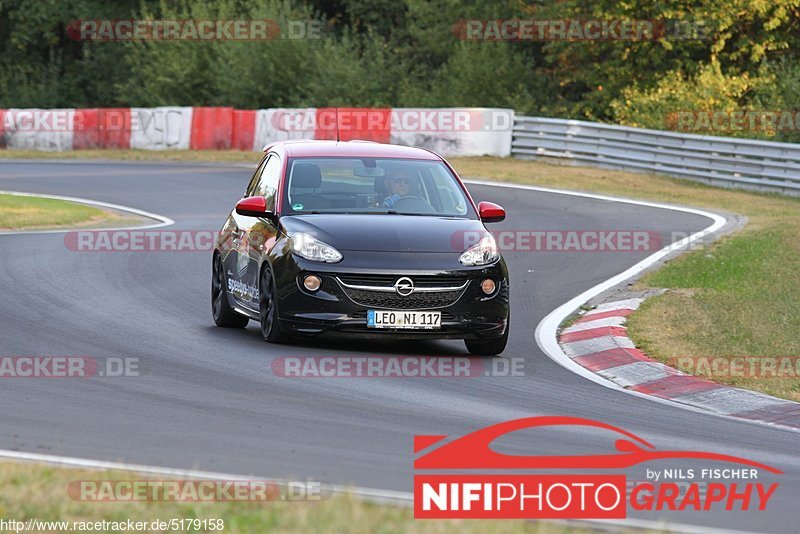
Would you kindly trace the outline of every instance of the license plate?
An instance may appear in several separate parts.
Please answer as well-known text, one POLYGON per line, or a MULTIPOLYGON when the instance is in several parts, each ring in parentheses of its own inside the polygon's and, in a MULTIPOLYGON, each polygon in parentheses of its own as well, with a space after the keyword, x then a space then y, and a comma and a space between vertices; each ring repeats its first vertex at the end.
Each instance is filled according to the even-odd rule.
POLYGON ((416 311, 392 311, 368 310, 367 315, 367 327, 372 328, 418 329, 439 329, 441 326, 441 312, 437 311, 426 312, 416 311))

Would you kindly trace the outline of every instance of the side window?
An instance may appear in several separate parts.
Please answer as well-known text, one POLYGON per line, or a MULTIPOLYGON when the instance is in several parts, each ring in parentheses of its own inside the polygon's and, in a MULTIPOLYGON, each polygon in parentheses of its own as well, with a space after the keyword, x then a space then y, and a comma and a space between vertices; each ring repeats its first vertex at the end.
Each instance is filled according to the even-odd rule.
POLYGON ((263 171, 265 165, 269 157, 265 157, 261 162, 255 172, 247 188, 245 193, 245 197, 250 197, 256 195, 256 189, 258 185, 260 177, 263 171))
POLYGON ((279 183, 281 164, 280 159, 274 155, 270 155, 264 166, 258 183, 256 195, 264 196, 266 199, 266 206, 268 210, 275 211, 276 195, 279 183))

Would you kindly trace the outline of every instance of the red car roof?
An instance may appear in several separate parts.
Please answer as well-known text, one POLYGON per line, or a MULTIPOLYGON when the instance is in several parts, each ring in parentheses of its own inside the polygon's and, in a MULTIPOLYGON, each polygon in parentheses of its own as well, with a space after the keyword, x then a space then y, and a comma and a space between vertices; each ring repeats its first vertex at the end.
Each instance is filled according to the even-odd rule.
POLYGON ((419 148, 404 146, 361 141, 347 141, 343 142, 311 140, 299 140, 295 141, 284 141, 272 144, 264 149, 269 150, 283 147, 288 157, 354 157, 423 159, 441 161, 441 157, 430 151, 419 148))

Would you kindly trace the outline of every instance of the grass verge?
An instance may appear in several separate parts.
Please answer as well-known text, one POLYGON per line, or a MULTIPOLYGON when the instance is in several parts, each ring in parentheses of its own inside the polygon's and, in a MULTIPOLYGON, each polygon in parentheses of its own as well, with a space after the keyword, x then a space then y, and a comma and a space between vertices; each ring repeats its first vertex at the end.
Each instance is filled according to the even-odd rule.
MULTIPOLYGON (((27 463, 0 462, 0 517, 6 520, 68 521, 70 528, 55 530, 59 532, 73 532, 73 522, 125 522, 129 520, 147 522, 151 528, 153 520, 188 519, 224 520, 224 530, 198 529, 191 532, 223 532, 227 534, 276 532, 402 533, 407 532, 434 533, 454 532, 477 533, 559 533, 588 531, 551 523, 536 523, 525 521, 426 520, 414 521, 412 508, 368 503, 346 495, 340 495, 320 501, 226 502, 94 502, 75 500, 68 494, 68 486, 72 481, 131 480, 145 480, 144 476, 131 473, 82 470, 27 463)), ((165 532, 150 528, 141 532, 165 532)), ((168 477, 157 477, 159 481, 174 480, 168 477)))
POLYGON ((118 226, 140 222, 140 218, 120 215, 111 211, 83 204, 68 201, 45 198, 0 194, 0 230, 20 230, 73 228, 101 226, 118 226))

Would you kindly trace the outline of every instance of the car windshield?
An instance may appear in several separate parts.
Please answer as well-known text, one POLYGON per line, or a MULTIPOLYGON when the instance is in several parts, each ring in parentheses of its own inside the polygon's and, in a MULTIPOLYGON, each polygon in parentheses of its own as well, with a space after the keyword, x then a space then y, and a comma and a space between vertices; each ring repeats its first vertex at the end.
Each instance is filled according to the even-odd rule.
POLYGON ((284 208, 288 213, 325 213, 427 215, 475 218, 474 210, 457 181, 446 165, 439 161, 398 159, 358 158, 294 158, 289 161, 286 201, 284 208))

